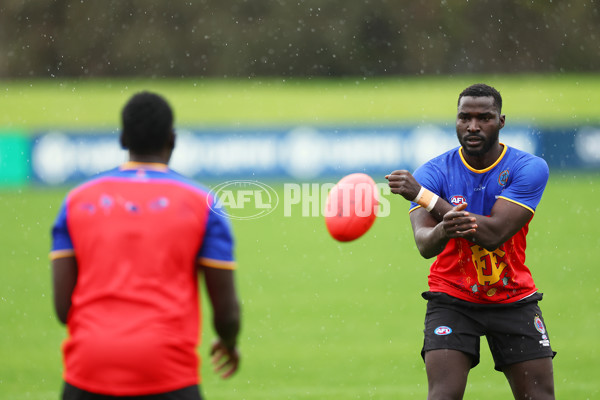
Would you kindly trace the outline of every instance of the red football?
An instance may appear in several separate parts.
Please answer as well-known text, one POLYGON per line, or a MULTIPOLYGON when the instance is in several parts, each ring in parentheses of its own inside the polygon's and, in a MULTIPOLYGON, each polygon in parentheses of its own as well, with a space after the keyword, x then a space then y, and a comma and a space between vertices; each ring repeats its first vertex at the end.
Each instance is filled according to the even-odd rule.
POLYGON ((375 221, 379 203, 377 187, 373 179, 369 176, 363 173, 355 173, 346 176, 339 181, 331 190, 328 195, 325 208, 325 220, 327 228, 332 237, 337 240, 342 242, 346 242, 354 240, 362 236, 368 231, 375 221))

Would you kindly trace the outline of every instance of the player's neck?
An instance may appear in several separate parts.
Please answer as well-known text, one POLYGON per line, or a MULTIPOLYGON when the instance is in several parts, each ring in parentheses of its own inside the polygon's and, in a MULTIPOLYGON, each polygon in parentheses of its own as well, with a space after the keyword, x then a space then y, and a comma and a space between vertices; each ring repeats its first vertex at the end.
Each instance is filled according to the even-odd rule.
POLYGON ((465 149, 461 149, 465 161, 468 165, 474 169, 478 170, 482 170, 487 168, 493 165, 498 159, 502 154, 505 145, 498 143, 489 150, 489 151, 484 154, 478 155, 470 155, 463 151, 465 149))
POLYGON ((162 154, 141 154, 129 153, 129 162, 146 163, 159 163, 167 165, 170 159, 170 155, 162 154))

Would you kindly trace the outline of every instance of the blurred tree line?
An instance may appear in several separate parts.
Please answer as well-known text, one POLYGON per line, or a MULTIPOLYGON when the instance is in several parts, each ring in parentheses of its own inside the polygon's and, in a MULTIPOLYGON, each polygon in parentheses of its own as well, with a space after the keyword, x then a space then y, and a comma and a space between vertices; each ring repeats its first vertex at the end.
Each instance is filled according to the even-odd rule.
POLYGON ((103 76, 145 76, 150 77, 209 76, 214 77, 392 75, 537 72, 596 72, 600 64, 600 0, 302 0, 1 0, 0 5, 0 77, 103 76))

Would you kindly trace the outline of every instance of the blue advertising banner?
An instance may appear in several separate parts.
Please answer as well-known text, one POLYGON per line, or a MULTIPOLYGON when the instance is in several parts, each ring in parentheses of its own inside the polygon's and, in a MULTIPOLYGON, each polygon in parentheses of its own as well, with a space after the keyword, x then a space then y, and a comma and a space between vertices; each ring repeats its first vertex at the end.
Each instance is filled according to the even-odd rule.
MULTIPOLYGON (((176 147, 170 167, 186 175, 202 180, 213 179, 263 179, 314 180, 340 177, 353 172, 361 172, 381 177, 395 169, 413 170, 429 159, 458 145, 453 125, 444 127, 429 125, 409 127, 369 128, 365 127, 340 129, 305 127, 286 129, 224 130, 178 130, 176 147)), ((31 146, 31 176, 33 182, 50 185, 56 185, 84 180, 101 171, 112 168, 126 161, 126 152, 119 147, 117 132, 86 132, 40 132, 34 136, 31 146)), ((540 131, 525 127, 505 127, 501 132, 501 142, 543 157, 551 167, 570 168, 600 168, 600 127, 575 128, 571 130, 540 131)))
POLYGON ((598 169, 600 166, 600 127, 582 127, 578 128, 567 128, 543 131, 541 135, 542 140, 540 149, 538 154, 546 160, 550 167, 559 168, 582 169, 598 169))

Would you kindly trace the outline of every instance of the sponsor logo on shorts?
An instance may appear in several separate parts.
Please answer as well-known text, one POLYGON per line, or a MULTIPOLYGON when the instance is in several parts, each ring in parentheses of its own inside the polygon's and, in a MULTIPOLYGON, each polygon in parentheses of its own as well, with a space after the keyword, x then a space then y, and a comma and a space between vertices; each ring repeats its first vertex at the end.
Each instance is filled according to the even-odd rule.
POLYGON ((541 333, 541 334, 545 334, 546 332, 546 331, 545 327, 541 319, 537 314, 534 318, 534 325, 537 331, 541 333))
POLYGON ((438 326, 434 331, 435 334, 438 335, 443 336, 448 335, 452 333, 452 329, 450 327, 446 326, 438 326))
POLYGON ((549 347, 550 343, 547 335, 546 334, 546 329, 541 319, 537 314, 534 318, 534 325, 537 331, 541 333, 541 339, 543 339, 539 341, 539 344, 544 347, 549 347))

